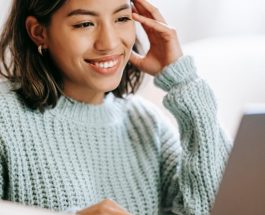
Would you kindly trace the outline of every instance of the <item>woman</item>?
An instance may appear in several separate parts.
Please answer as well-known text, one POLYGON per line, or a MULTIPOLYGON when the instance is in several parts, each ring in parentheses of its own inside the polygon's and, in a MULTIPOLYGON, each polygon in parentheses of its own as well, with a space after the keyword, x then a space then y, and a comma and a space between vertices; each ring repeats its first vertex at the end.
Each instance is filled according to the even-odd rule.
POLYGON ((216 118, 216 105, 214 97, 208 85, 197 76, 192 57, 183 56, 175 30, 168 25, 157 9, 146 0, 136 0, 132 2, 128 0, 56 0, 52 1, 27 0, 13 2, 12 10, 4 27, 0 43, 2 68, 1 72, 9 81, 12 90, 0 94, 0 195, 1 199, 47 208, 58 211, 66 211, 75 208, 78 214, 196 214, 208 214, 212 206, 230 148, 216 118), (127 96, 135 92, 141 81, 142 71, 154 76, 154 84, 168 92, 163 101, 165 106, 176 118, 179 124, 179 133, 167 123, 158 110, 149 103, 135 96, 127 96), (148 36, 150 43, 150 50, 143 56, 137 54, 134 20, 141 23, 148 36))

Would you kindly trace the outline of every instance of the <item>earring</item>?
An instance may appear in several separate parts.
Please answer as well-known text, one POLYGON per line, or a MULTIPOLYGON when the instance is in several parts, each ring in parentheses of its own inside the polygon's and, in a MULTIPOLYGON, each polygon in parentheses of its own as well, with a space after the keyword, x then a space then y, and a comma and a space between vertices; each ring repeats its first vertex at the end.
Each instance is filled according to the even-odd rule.
POLYGON ((43 56, 42 47, 42 45, 39 45, 38 47, 38 51, 41 56, 43 56))

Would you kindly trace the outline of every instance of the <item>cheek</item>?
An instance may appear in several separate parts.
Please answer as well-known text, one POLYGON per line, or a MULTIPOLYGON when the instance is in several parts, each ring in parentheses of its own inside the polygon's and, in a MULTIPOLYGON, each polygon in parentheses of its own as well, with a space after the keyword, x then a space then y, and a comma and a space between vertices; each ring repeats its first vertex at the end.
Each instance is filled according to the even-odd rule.
POLYGON ((73 72, 76 68, 81 66, 80 65, 81 59, 83 59, 89 45, 92 45, 87 43, 90 41, 86 39, 69 32, 62 31, 50 39, 50 44, 49 51, 51 55, 53 60, 57 66, 59 70, 64 74, 62 75, 69 77, 73 77, 73 72))
POLYGON ((85 39, 82 38, 82 37, 69 33, 71 34, 62 34, 57 38, 55 39, 53 43, 52 42, 53 48, 52 48, 55 52, 59 52, 58 54, 62 55, 75 56, 79 57, 79 56, 83 54, 90 45, 88 42, 87 38, 85 39))
POLYGON ((87 35, 83 35, 75 31, 74 31, 68 27, 60 27, 58 26, 50 29, 48 37, 49 49, 53 54, 53 56, 63 57, 65 58, 73 56, 79 57, 78 56, 82 55, 91 44, 88 42, 90 41, 87 37, 87 35))

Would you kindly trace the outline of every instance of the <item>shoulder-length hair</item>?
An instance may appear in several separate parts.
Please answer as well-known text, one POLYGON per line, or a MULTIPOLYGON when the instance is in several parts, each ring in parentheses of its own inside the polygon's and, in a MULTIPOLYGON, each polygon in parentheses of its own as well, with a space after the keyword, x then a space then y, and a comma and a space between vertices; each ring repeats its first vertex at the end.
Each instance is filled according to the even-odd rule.
MULTIPOLYGON (((32 109, 38 109, 43 112, 47 106, 54 107, 56 104, 59 98, 63 93, 63 87, 62 76, 48 53, 46 53, 42 56, 38 54, 38 51, 36 46, 27 33, 25 25, 25 21, 28 16, 34 16, 43 26, 49 26, 52 16, 67 0, 55 0, 51 1, 37 0, 27 0, 19 1, 13 0, 10 12, 2 31, 0 38, 0 74, 10 81, 14 91, 20 96, 28 107, 32 109)), ((126 66, 120 83, 118 87, 111 92, 117 97, 122 98, 127 94, 134 94, 139 87, 143 79, 143 73, 129 62, 128 62, 126 66)), ((138 52, 135 44, 133 50, 138 52)), ((104 93, 108 94, 109 92, 104 93)))

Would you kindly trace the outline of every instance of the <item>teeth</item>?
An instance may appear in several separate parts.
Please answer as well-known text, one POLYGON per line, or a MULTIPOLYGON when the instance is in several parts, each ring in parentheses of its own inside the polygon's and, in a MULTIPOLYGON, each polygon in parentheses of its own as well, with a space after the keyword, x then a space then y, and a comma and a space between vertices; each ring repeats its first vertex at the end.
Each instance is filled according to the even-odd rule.
POLYGON ((94 64, 98 67, 103 68, 110 68, 114 66, 118 63, 118 60, 113 60, 115 61, 101 62, 97 62, 94 64))

